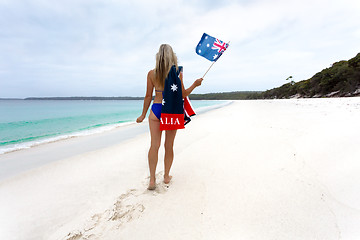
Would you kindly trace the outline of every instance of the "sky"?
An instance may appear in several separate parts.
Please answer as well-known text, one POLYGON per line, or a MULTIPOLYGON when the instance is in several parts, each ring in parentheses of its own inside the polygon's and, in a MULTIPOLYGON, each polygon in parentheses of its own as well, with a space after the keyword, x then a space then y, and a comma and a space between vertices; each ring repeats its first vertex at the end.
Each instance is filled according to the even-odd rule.
POLYGON ((161 43, 171 44, 178 58, 179 64, 184 67, 184 87, 190 86, 194 80, 203 76, 211 62, 196 54, 195 48, 204 32, 230 44, 229 48, 213 66, 206 76, 201 87, 195 89, 193 93, 201 93, 239 91, 262 91, 286 84, 290 75, 295 82, 307 79, 337 61, 350 59, 360 52, 360 0, 224 0, 220 1, 210 0, 174 0, 170 1, 126 0, 0 0, 0 98, 50 97, 61 96, 144 96, 146 88, 146 78, 148 71, 155 67, 155 56, 161 43))

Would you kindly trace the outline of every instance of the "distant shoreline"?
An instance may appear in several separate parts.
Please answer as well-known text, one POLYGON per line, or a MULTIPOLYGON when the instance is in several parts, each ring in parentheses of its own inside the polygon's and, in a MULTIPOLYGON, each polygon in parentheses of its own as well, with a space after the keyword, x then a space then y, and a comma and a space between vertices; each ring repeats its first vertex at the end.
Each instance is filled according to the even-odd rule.
POLYGON ((141 97, 129 97, 125 96, 127 97, 32 97, 26 98, 23 100, 142 100, 145 98, 141 97))
MULTIPOLYGON (((244 100, 267 99, 280 99, 303 98, 303 99, 310 98, 323 98, 346 97, 356 97, 360 95, 360 87, 355 92, 339 95, 339 91, 325 94, 317 94, 313 96, 303 96, 299 94, 284 97, 284 96, 279 97, 270 95, 265 97, 264 95, 271 91, 275 91, 276 89, 265 91, 244 91, 222 92, 214 93, 196 94, 192 94, 188 97, 192 100, 244 100)), ((132 97, 126 96, 124 97, 38 97, 16 98, 0 98, 0 100, 54 100, 143 100, 145 97, 132 97)))
POLYGON ((145 98, 141 97, 29 97, 25 98, 0 98, 0 100, 142 100, 145 98))
MULTIPOLYGON (((224 92, 214 93, 196 94, 192 94, 188 97, 192 100, 234 100, 247 99, 247 97, 251 94, 261 93, 263 91, 235 91, 233 92, 224 92)), ((95 97, 97 96, 89 97, 74 96, 72 97, 38 97, 16 98, 0 98, 0 100, 142 100, 145 98, 143 97, 133 97, 129 96, 121 97, 95 97)))

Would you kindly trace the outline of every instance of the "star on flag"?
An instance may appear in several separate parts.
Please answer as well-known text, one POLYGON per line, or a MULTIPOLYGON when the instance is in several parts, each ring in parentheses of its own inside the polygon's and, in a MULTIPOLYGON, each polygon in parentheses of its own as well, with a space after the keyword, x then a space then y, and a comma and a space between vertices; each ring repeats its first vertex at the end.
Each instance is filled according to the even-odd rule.
POLYGON ((178 87, 176 84, 172 84, 171 86, 171 90, 174 92, 177 91, 178 87))

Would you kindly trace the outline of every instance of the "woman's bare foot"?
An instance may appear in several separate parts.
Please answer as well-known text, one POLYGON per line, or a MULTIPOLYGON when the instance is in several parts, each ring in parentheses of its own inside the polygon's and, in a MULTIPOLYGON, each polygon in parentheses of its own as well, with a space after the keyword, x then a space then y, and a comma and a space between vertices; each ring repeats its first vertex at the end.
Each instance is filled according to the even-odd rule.
POLYGON ((150 190, 155 190, 156 188, 156 184, 154 183, 150 183, 147 189, 150 190))
POLYGON ((150 179, 149 185, 147 189, 150 190, 155 190, 156 188, 156 181, 151 181, 150 179))
POLYGON ((166 176, 168 177, 164 176, 164 182, 165 184, 169 184, 172 178, 172 176, 166 176))

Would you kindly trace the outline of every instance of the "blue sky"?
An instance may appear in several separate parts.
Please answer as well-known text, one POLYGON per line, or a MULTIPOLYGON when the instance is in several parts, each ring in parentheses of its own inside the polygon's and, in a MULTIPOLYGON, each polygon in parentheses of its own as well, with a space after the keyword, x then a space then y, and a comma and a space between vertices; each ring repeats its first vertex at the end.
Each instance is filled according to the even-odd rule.
POLYGON ((195 54, 195 47, 204 32, 230 43, 230 47, 216 63, 205 78, 202 86, 193 93, 256 90, 266 90, 286 83, 285 79, 291 75, 295 81, 307 79, 336 61, 352 58, 360 51, 360 1, 356 0, 333 1, 329 0, 304 0, 300 1, 288 0, 229 0, 221 1, 191 0, 156 1, 136 0, 131 1, 109 0, 64 0, 60 1, 46 0, 0 0, 0 97, 10 97, 21 98, 33 96, 39 97, 50 96, 143 96, 145 92, 147 72, 155 66, 155 55, 161 43, 171 44, 179 59, 179 64, 184 66, 184 83, 188 86, 197 78, 201 77, 212 63, 195 54))

